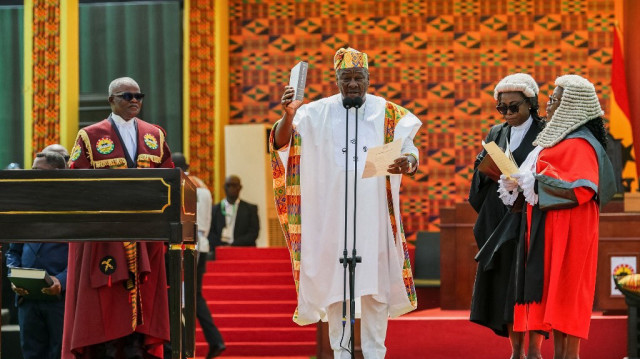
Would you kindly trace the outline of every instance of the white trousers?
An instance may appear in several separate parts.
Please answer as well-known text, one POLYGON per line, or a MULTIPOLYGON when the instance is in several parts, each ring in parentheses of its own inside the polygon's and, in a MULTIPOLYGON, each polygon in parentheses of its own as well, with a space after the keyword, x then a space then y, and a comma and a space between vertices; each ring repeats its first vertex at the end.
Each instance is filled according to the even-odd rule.
MULTIPOLYGON (((361 303, 361 348, 365 359, 384 359, 386 352, 386 348, 384 344, 386 335, 388 319, 388 305, 377 301, 370 295, 360 297, 361 303)), ((329 328, 329 335, 331 347, 334 352, 334 359, 348 359, 351 357, 349 353, 346 349, 350 349, 349 343, 350 335, 349 304, 347 301, 347 319, 343 334, 342 321, 342 302, 338 302, 330 305, 327 309, 329 328)))

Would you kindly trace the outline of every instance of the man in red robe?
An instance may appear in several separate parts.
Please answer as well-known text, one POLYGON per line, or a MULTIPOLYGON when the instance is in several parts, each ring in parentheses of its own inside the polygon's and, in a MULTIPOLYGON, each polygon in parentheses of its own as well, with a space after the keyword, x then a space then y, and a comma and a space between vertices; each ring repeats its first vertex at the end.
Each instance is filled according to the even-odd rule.
POLYGON ((533 143, 537 146, 520 168, 520 173, 513 175, 518 182, 502 177, 499 191, 515 191, 519 186, 527 202, 527 227, 520 239, 516 269, 516 305, 514 317, 514 331, 553 331, 555 358, 578 359, 580 339, 588 336, 595 289, 600 207, 610 200, 616 189, 613 168, 605 152, 606 136, 601 109, 593 84, 578 75, 564 75, 555 80, 556 87, 547 104, 548 123, 533 143))
MULTIPOLYGON (((69 244, 68 279, 62 354, 62 359, 81 358, 122 358, 126 359, 163 358, 163 344, 169 340, 169 322, 167 289, 163 242, 86 242, 69 244)), ((126 168, 174 168, 170 151, 165 139, 164 129, 136 118, 140 111, 144 97, 138 85, 132 78, 116 78, 109 86, 109 101, 112 111, 111 115, 105 120, 80 130, 70 156, 70 169, 126 168)))

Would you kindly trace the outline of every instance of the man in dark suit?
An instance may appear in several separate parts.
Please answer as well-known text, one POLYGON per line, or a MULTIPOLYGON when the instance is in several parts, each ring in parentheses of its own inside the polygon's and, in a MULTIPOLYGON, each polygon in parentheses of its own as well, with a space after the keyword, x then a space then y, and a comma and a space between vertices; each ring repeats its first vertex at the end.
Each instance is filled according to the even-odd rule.
POLYGON ((222 245, 239 246, 255 246, 259 231, 259 220, 257 210, 257 206, 239 199, 239 195, 242 188, 241 182, 239 176, 231 175, 226 178, 224 187, 226 198, 214 206, 213 209, 211 229, 209 235, 210 242, 216 246, 222 245))
MULTIPOLYGON (((12 286, 13 291, 17 294, 16 300, 20 329, 20 342, 24 359, 55 359, 61 357, 61 353, 68 255, 68 243, 12 243, 6 256, 9 269, 16 267, 45 269, 54 283, 50 287, 41 289, 43 293, 51 296, 51 300, 30 299, 27 290, 23 288, 12 286)), ((66 163, 63 154, 48 151, 39 153, 34 160, 32 168, 44 170, 65 169, 66 163)))

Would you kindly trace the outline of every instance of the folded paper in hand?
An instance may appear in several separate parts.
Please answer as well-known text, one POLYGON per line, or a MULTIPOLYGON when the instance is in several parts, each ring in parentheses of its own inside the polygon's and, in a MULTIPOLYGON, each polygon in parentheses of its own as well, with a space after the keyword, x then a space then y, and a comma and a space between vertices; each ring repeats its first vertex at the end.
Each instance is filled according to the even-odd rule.
POLYGON ((385 176, 390 175, 388 168, 400 155, 403 139, 397 139, 384 145, 368 149, 365 163, 365 167, 363 171, 362 178, 367 178, 377 176, 385 176))
MULTIPOLYGON (((490 156, 490 158, 500 172, 501 173, 508 177, 519 172, 519 168, 511 156, 507 156, 496 144, 495 142, 485 143, 483 140, 482 144, 489 156, 485 156, 485 159, 490 156)), ((489 163, 479 165, 479 170, 495 180, 494 176, 496 175, 495 167, 492 169, 491 163, 489 163)))

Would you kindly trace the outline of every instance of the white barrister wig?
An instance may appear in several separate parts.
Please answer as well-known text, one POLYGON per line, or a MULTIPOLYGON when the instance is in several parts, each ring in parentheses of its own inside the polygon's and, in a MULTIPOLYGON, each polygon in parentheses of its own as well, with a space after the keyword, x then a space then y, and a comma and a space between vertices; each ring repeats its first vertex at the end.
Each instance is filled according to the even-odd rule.
POLYGON ((530 75, 523 73, 516 73, 507 76, 502 79, 496 86, 494 90, 494 98, 497 102, 499 93, 508 92, 522 92, 525 97, 529 98, 537 96, 539 92, 538 86, 536 82, 530 75))
POLYGON ((558 107, 550 120, 532 144, 547 148, 555 145, 576 129, 593 119, 604 115, 597 96, 594 85, 586 79, 577 75, 564 75, 556 79, 555 85, 563 88, 563 93, 558 107))

